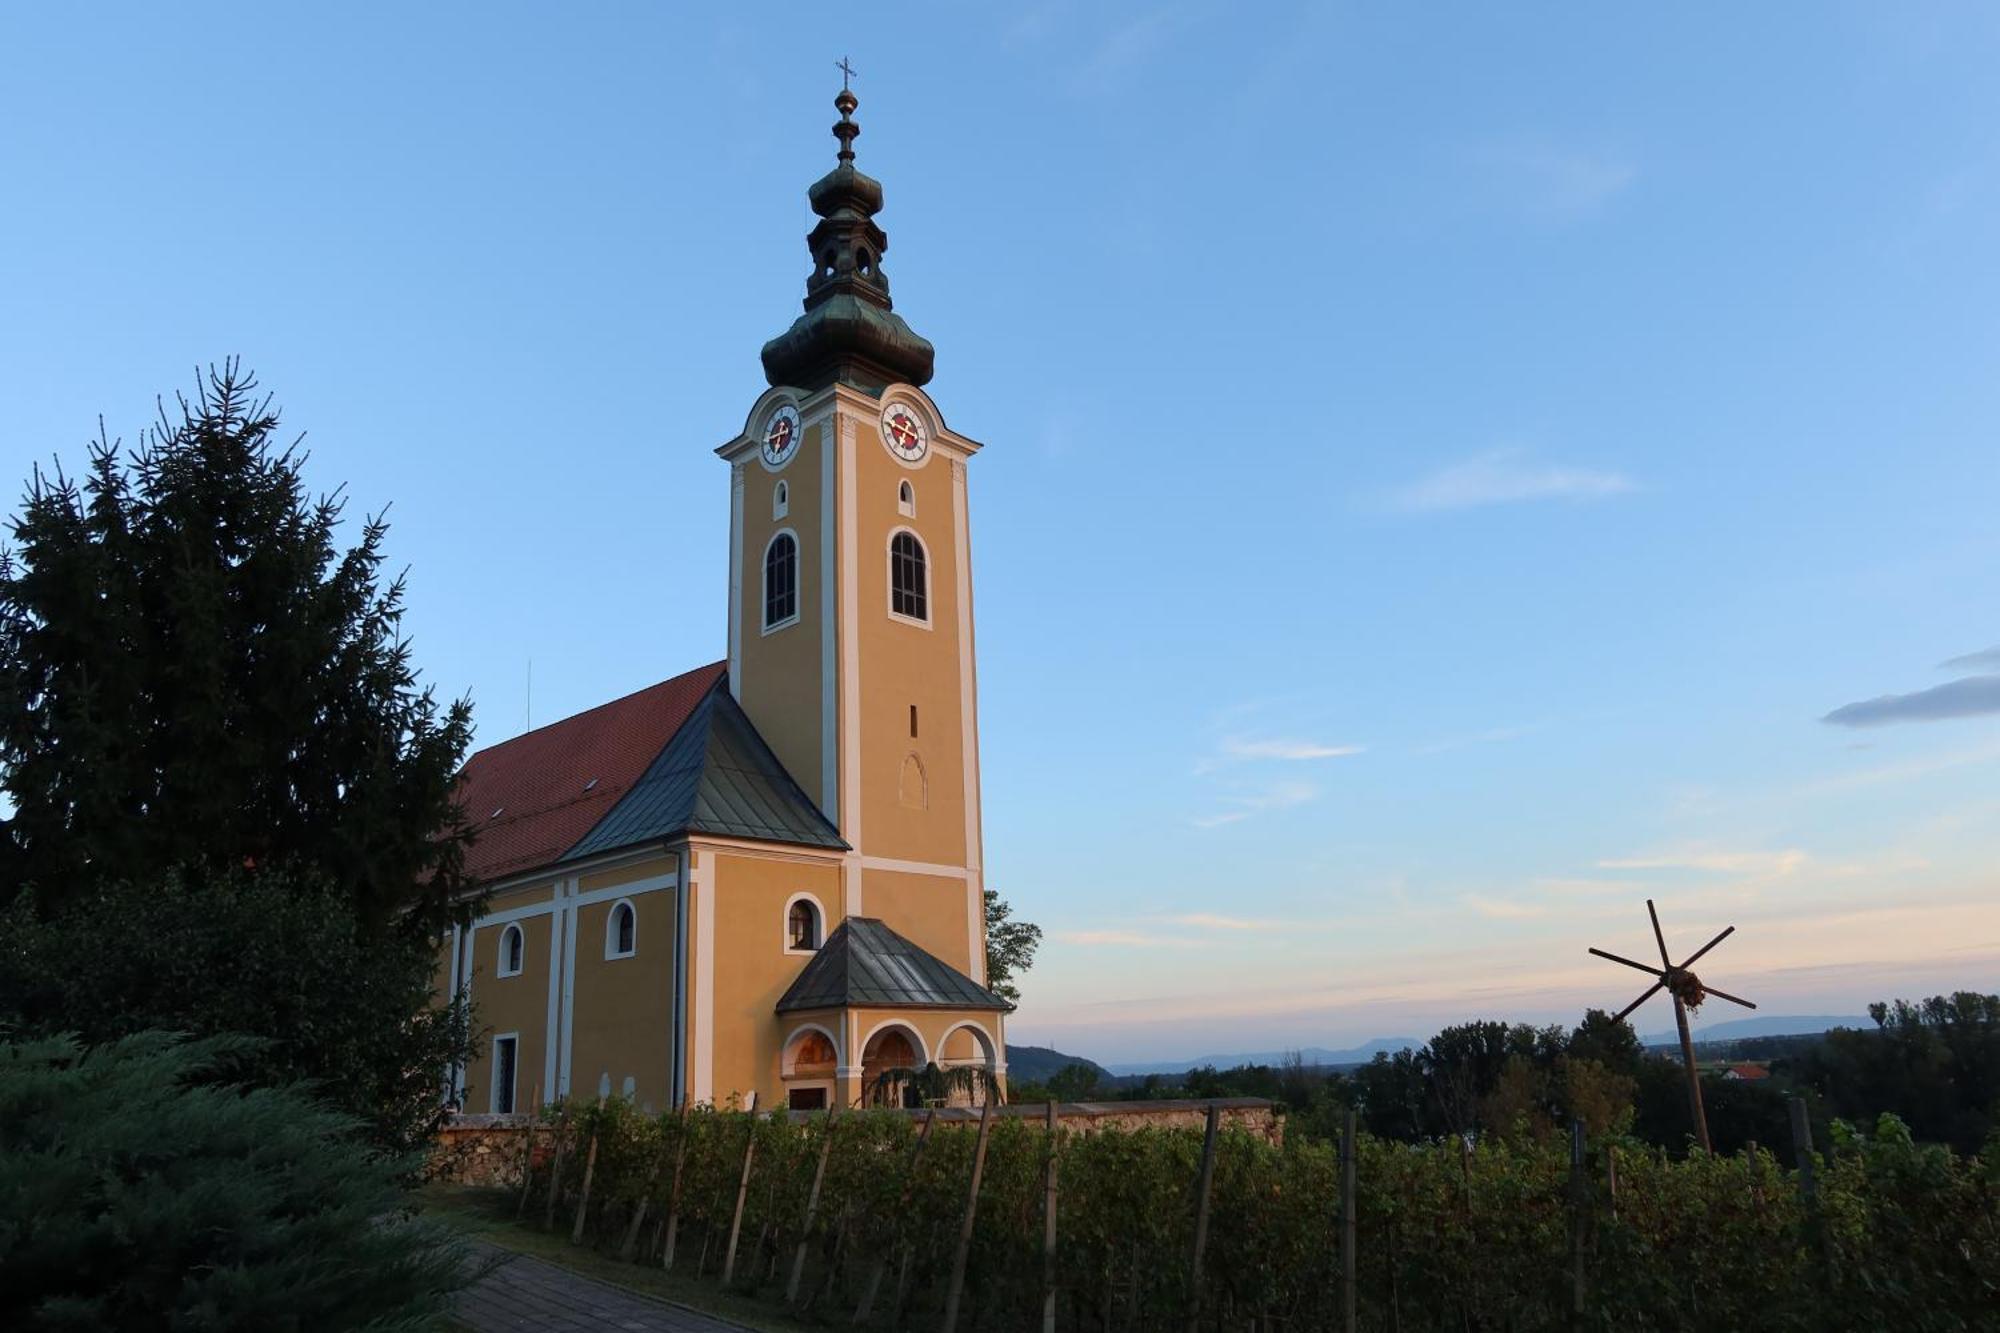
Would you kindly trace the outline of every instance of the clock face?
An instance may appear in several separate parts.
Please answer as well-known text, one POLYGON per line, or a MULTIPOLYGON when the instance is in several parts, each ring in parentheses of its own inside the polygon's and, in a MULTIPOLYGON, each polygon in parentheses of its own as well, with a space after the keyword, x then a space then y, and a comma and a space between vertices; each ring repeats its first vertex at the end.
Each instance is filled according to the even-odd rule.
POLYGON ((775 468, 787 463, 797 449, 801 431, 800 417, 796 408, 789 404, 783 404, 771 415, 765 430, 761 454, 765 465, 775 468))
POLYGON ((920 461, 925 455, 928 445, 927 429, 922 418, 913 408, 903 403, 892 403, 884 409, 881 422, 883 440, 892 453, 904 461, 914 463, 920 461))

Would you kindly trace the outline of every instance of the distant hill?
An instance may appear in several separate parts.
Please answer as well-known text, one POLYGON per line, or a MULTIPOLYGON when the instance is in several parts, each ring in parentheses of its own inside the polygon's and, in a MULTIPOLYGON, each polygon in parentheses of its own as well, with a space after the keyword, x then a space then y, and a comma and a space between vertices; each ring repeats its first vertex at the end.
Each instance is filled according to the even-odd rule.
POLYGON ((1044 1082, 1061 1070, 1073 1064, 1085 1065, 1094 1071, 1100 1081, 1108 1081, 1111 1075, 1105 1068, 1085 1058, 1066 1054, 1050 1048, 1009 1044, 1006 1048, 1008 1080, 1019 1082, 1044 1082))
MULTIPOLYGON (((1696 1042, 1717 1042, 1756 1037, 1818 1034, 1840 1026, 1870 1030, 1874 1026, 1872 1020, 1864 1016, 1758 1016, 1693 1027, 1691 1035, 1696 1042)), ((1677 1031, 1668 1031, 1642 1036, 1643 1043, 1649 1046, 1671 1046, 1679 1044, 1677 1031)))
POLYGON ((1204 1066, 1225 1069, 1245 1065, 1278 1065, 1294 1053, 1308 1066, 1339 1067, 1369 1063, 1378 1052, 1392 1054, 1401 1050, 1421 1047, 1425 1043, 1416 1037, 1375 1038, 1357 1047, 1339 1050, 1316 1047, 1292 1048, 1285 1050, 1203 1055, 1191 1059, 1120 1063, 1108 1066, 1109 1072, 1122 1076, 1151 1074, 1180 1074, 1204 1066))

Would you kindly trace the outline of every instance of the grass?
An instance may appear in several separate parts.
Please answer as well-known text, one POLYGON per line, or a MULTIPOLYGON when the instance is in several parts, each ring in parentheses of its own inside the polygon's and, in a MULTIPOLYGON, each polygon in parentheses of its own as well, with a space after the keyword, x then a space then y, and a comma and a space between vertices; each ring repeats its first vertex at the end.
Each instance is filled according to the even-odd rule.
POLYGON ((423 1189, 420 1196, 427 1211, 452 1220, 471 1238, 545 1261, 608 1284, 767 1333, 801 1333, 805 1330, 823 1330, 825 1325, 792 1318, 766 1302, 722 1288, 718 1281, 664 1270, 654 1264, 628 1263, 586 1247, 570 1245, 566 1228, 544 1233, 534 1219, 515 1221, 516 1191, 434 1184, 423 1189))

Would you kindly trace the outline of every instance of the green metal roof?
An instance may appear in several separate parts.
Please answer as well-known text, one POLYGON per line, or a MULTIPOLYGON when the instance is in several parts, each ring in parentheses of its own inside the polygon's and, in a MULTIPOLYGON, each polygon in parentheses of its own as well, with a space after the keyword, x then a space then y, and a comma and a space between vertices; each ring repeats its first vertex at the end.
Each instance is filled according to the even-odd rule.
POLYGON ((832 933, 777 1004, 777 1013, 841 1007, 929 1007, 1009 1010, 1013 1006, 874 918, 849 917, 832 933))
POLYGON ((729 692, 726 677, 717 682, 621 800, 560 859, 566 861, 691 833, 704 833, 837 849, 848 846, 780 763, 729 692))

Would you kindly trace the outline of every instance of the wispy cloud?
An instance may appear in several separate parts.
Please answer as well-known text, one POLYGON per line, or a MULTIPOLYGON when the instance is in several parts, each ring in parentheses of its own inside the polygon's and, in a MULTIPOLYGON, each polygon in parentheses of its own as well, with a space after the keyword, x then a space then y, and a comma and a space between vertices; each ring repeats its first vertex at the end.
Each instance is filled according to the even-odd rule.
POLYGON ((1473 161, 1490 182, 1501 202, 1520 214, 1545 222, 1577 222, 1600 213, 1611 200, 1637 182, 1638 169, 1622 157, 1584 150, 1539 139, 1516 139, 1484 146, 1474 152, 1473 161))
POLYGON ((1711 873, 1788 876, 1796 872, 1809 858, 1803 850, 1785 849, 1777 851, 1692 851, 1599 860, 1595 864, 1598 869, 1622 871, 1694 871, 1711 873))
POLYGON ((1949 659, 1939 664, 1940 670, 1977 670, 2000 669, 2000 645, 1987 649, 1949 659))
POLYGON ((1905 694, 1887 694, 1838 707, 1819 719, 1828 724, 1850 727, 1867 727, 1909 722, 1942 720, 2000 713, 2000 674, 1966 677, 1934 687, 1905 694))
POLYGON ((1498 899, 1478 894, 1461 895, 1460 902, 1479 916, 1494 920, 1512 920, 1537 918, 1547 914, 1548 908, 1544 905, 1509 899, 1498 899))
POLYGON ((1442 468, 1394 494, 1393 507, 1410 512, 1442 512, 1499 504, 1558 499, 1573 501, 1598 500, 1635 490, 1634 480, 1621 473, 1534 461, 1519 449, 1494 449, 1442 468))
POLYGON ((1284 923, 1273 920, 1241 918, 1207 913, 1189 913, 1160 918, 1163 922, 1192 928, 1237 931, 1262 931, 1280 928, 1284 923))
POLYGON ((1448 737, 1416 747, 1412 752, 1417 755, 1432 755, 1477 745, 1502 743, 1523 737, 1535 729, 1531 726, 1523 725, 1490 728, 1481 731, 1448 737))
POLYGON ((1056 931, 1053 938, 1063 943, 1088 947, 1148 947, 1183 946, 1195 942, 1184 938, 1127 930, 1108 929, 1100 930, 1056 931))
POLYGON ((1278 782, 1225 795, 1220 798, 1221 809, 1192 819, 1191 824, 1197 828, 1214 828, 1241 821, 1260 814, 1294 808, 1315 799, 1319 794, 1319 787, 1309 782, 1278 782))
POLYGON ((1363 746, 1352 744, 1329 744, 1298 738, 1249 739, 1241 737, 1227 737, 1220 743, 1219 750, 1223 756, 1235 759, 1300 761, 1349 756, 1363 752, 1363 746))

